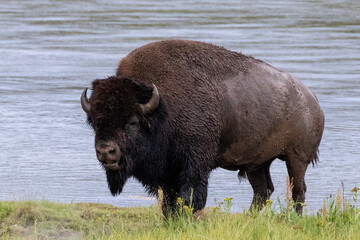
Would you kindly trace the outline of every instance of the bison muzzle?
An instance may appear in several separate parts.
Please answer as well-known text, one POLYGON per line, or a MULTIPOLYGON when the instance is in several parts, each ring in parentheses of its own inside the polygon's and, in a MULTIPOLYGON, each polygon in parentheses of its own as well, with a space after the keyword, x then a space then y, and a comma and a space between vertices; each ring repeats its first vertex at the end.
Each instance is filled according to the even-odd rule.
POLYGON ((219 167, 239 172, 239 177, 247 177, 254 191, 252 207, 261 209, 274 190, 269 170, 272 162, 276 159, 285 160, 289 176, 293 184, 292 194, 296 209, 301 214, 306 190, 305 173, 309 163, 316 163, 318 159, 318 150, 324 127, 324 115, 314 94, 296 78, 257 59, 210 44, 195 41, 169 40, 149 44, 134 50, 120 62, 115 76, 93 81, 91 98, 87 98, 87 88, 82 93, 81 104, 88 117, 88 122, 95 131, 95 144, 96 156, 105 170, 110 191, 113 195, 120 194, 128 177, 134 177, 142 183, 150 194, 157 195, 157 188, 163 188, 163 213, 167 215, 176 209, 176 199, 181 196, 188 205, 192 196, 194 212, 205 207, 207 196, 208 179, 211 171, 219 167))

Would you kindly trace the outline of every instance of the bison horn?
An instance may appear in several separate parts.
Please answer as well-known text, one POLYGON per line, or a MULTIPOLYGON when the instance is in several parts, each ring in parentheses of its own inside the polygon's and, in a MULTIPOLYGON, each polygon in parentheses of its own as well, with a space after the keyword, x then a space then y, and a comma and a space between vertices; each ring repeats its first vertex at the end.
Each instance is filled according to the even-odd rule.
POLYGON ((90 114, 90 104, 86 94, 87 94, 87 89, 89 88, 85 88, 81 96, 81 105, 83 110, 88 114, 90 114))
POLYGON ((151 99, 145 104, 139 104, 140 107, 142 112, 144 115, 152 113, 158 107, 159 103, 159 98, 160 100, 159 93, 157 88, 153 83, 153 88, 152 95, 151 99))

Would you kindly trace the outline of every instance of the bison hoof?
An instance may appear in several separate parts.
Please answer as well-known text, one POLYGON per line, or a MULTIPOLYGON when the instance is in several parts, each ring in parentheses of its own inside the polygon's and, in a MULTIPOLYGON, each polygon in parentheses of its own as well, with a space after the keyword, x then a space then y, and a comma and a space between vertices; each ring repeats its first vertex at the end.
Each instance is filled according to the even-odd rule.
POLYGON ((204 215, 203 211, 199 210, 195 212, 193 216, 193 220, 197 220, 205 217, 205 213, 204 215))

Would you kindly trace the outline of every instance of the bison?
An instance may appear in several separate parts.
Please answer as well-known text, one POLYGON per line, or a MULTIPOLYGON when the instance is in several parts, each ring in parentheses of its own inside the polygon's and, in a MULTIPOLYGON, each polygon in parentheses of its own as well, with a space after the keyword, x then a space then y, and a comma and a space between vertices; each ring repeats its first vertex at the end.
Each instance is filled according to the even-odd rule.
POLYGON ((176 209, 176 199, 181 196, 188 205, 192 196, 193 212, 203 209, 206 204, 208 181, 211 171, 219 167, 234 171, 239 171, 238 177, 247 177, 253 189, 254 194, 251 208, 261 208, 274 190, 269 170, 271 164, 276 158, 285 161, 289 176, 293 183, 292 195, 297 213, 302 213, 302 204, 305 200, 306 185, 304 178, 308 164, 318 162, 318 149, 322 136, 324 125, 324 115, 315 96, 300 80, 257 59, 207 43, 181 40, 168 40, 150 43, 134 50, 121 61, 114 76, 93 81, 91 98, 87 98, 87 88, 82 92, 81 104, 95 133, 95 146, 97 158, 105 170, 109 188, 114 196, 121 193, 127 178, 133 177, 140 181, 150 194, 157 195, 158 187, 163 189, 163 213, 167 215, 176 209))

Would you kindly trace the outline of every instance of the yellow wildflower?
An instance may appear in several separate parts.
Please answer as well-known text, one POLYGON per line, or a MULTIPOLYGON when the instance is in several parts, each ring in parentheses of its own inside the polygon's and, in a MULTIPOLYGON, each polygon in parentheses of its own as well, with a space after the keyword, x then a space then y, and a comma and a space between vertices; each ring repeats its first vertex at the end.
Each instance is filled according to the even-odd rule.
POLYGON ((183 205, 184 202, 182 198, 180 197, 178 197, 177 200, 177 205, 183 205))

